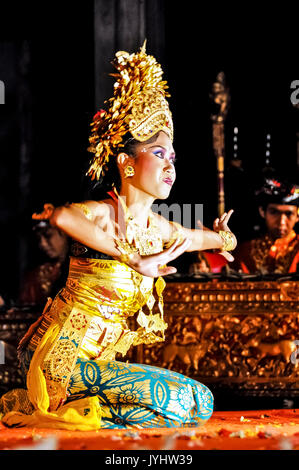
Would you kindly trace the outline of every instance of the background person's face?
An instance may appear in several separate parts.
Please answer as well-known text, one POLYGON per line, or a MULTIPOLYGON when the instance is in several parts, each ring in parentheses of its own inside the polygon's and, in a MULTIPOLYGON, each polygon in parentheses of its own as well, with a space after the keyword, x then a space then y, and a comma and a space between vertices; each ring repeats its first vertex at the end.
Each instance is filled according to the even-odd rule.
POLYGON ((51 227, 39 232, 37 235, 40 249, 51 259, 61 258, 65 256, 67 245, 66 237, 60 231, 53 227, 51 227))
POLYGON ((297 207, 293 205, 275 204, 269 204, 264 214, 265 221, 269 234, 275 238, 282 238, 287 236, 293 229, 295 225, 298 221, 297 207))

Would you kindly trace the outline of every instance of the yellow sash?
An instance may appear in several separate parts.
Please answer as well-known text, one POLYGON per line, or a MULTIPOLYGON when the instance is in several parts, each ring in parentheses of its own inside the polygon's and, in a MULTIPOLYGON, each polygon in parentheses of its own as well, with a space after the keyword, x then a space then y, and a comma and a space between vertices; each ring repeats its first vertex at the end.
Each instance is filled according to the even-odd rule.
POLYGON ((58 428, 72 430, 92 430, 100 428, 101 420, 101 411, 98 399, 97 397, 89 397, 65 404, 56 411, 48 412, 50 402, 45 378, 42 369, 42 365, 47 354, 55 342, 62 326, 54 321, 43 337, 32 358, 27 378, 28 396, 35 409, 32 415, 27 415, 17 411, 13 411, 8 413, 3 417, 2 422, 9 427, 16 426, 30 426, 42 428, 58 428))

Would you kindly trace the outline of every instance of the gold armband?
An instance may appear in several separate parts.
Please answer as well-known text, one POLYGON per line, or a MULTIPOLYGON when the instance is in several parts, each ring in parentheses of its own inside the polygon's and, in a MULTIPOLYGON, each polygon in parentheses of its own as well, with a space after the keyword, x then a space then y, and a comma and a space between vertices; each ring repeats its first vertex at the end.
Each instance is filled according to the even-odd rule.
POLYGON ((115 243, 118 250, 120 251, 121 255, 119 258, 120 262, 124 263, 126 264, 130 262, 136 253, 138 253, 137 249, 128 244, 127 242, 119 239, 115 239, 115 243))
POLYGON ((88 220, 92 220, 93 216, 92 212, 88 206, 82 203, 73 203, 69 205, 72 206, 76 207, 81 208, 84 214, 88 220))
POLYGON ((230 251, 234 249, 235 243, 234 237, 231 231, 220 231, 218 232, 221 237, 223 241, 223 245, 221 249, 223 251, 230 251))

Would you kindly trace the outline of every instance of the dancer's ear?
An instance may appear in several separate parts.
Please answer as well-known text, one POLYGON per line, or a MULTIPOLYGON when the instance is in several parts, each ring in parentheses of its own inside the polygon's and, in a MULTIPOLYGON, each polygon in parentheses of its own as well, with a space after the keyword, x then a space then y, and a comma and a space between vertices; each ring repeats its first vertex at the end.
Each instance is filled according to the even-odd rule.
POLYGON ((123 152, 122 152, 118 154, 117 158, 117 162, 119 166, 123 169, 127 166, 132 164, 134 159, 127 154, 123 152))

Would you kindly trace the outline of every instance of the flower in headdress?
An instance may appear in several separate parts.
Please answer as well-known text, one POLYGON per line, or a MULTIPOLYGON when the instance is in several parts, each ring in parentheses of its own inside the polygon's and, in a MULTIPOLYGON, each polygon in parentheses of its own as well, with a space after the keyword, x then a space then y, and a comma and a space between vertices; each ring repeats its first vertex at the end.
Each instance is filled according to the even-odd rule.
POLYGON ((98 111, 93 117, 93 121, 95 122, 103 118, 106 113, 106 111, 102 109, 98 111))

